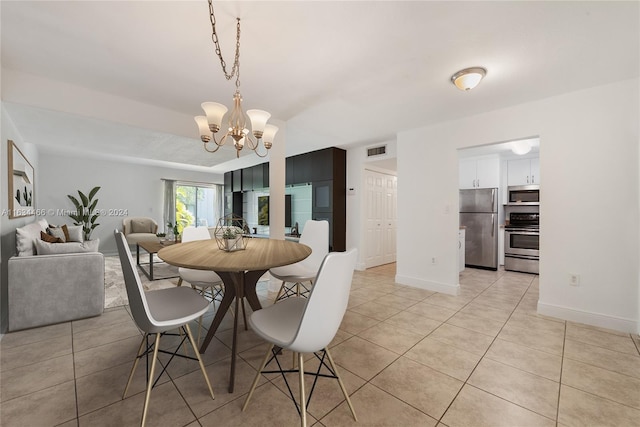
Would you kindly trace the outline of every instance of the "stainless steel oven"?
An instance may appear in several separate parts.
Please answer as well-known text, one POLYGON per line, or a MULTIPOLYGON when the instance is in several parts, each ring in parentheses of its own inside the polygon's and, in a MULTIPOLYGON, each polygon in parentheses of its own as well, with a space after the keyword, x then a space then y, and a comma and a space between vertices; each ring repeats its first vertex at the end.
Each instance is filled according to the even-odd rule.
POLYGON ((539 274, 539 214, 537 210, 529 212, 509 212, 509 222, 505 229, 505 270, 516 271, 539 274))

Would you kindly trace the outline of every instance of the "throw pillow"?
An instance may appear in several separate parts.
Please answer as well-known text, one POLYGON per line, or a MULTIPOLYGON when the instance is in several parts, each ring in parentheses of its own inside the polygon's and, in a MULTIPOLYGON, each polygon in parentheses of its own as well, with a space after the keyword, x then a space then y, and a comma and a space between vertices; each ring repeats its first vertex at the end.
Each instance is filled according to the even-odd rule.
POLYGON ((67 242, 71 241, 72 242, 82 242, 84 241, 83 234, 83 227, 81 226, 68 226, 67 228, 69 236, 67 240, 67 242))
POLYGON ((16 229, 16 248, 18 256, 32 256, 35 254, 34 247, 35 241, 40 241, 40 231, 46 231, 47 225, 46 220, 39 220, 39 221, 31 223, 16 229))
POLYGON ((61 239, 50 234, 44 233, 46 232, 41 231, 40 233, 41 239, 42 240, 49 243, 64 243, 61 239))
MULTIPOLYGON (((47 230, 50 235, 55 238, 59 239, 61 243, 63 243, 67 242, 67 237, 68 236, 64 235, 69 233, 64 233, 64 231, 62 227, 58 227, 50 226, 47 230)), ((44 240, 46 239, 41 239, 44 240)))
POLYGON ((36 241, 36 246, 37 254, 40 255, 68 254, 73 253, 96 252, 98 251, 99 243, 99 239, 81 242, 71 242, 62 244, 50 243, 40 240, 36 241))
POLYGON ((151 229, 152 225, 151 221, 144 219, 140 220, 132 220, 131 223, 131 232, 134 233, 152 233, 151 229))
POLYGON ((69 232, 68 226, 65 224, 61 226, 53 225, 49 225, 49 229, 56 229, 64 234, 64 241, 66 242, 70 241, 69 232))

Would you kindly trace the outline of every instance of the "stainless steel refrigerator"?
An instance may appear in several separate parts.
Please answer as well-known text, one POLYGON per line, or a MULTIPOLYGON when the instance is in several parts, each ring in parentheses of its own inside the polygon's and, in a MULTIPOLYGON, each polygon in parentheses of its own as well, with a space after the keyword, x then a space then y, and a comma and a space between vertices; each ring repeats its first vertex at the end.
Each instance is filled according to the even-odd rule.
POLYGON ((497 270, 498 264, 498 188, 478 189, 460 190, 460 225, 465 227, 465 266, 497 270))

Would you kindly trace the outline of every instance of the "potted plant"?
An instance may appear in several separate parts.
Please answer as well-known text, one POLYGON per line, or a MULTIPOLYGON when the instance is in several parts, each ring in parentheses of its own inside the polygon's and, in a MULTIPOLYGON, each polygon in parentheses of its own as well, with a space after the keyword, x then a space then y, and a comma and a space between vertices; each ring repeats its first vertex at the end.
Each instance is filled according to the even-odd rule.
POLYGON ((92 231, 100 224, 96 222, 100 214, 95 209, 99 199, 94 199, 94 197, 101 187, 97 186, 90 190, 88 196, 78 190, 80 201, 75 197, 71 195, 67 195, 74 205, 76 209, 74 213, 67 214, 69 217, 74 220, 74 225, 83 227, 83 234, 84 240, 90 240, 92 231))
POLYGON ((180 234, 179 225, 177 221, 174 225, 170 222, 168 222, 167 225, 168 229, 173 233, 174 239, 176 243, 180 241, 180 234))

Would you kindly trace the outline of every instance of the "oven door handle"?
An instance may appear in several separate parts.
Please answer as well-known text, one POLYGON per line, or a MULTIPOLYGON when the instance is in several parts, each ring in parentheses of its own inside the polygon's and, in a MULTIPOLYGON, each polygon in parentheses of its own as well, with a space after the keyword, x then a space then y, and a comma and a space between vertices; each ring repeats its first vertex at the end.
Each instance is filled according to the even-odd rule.
POLYGON ((514 234, 531 235, 538 235, 540 234, 539 231, 529 231, 511 230, 506 230, 506 233, 514 234))

